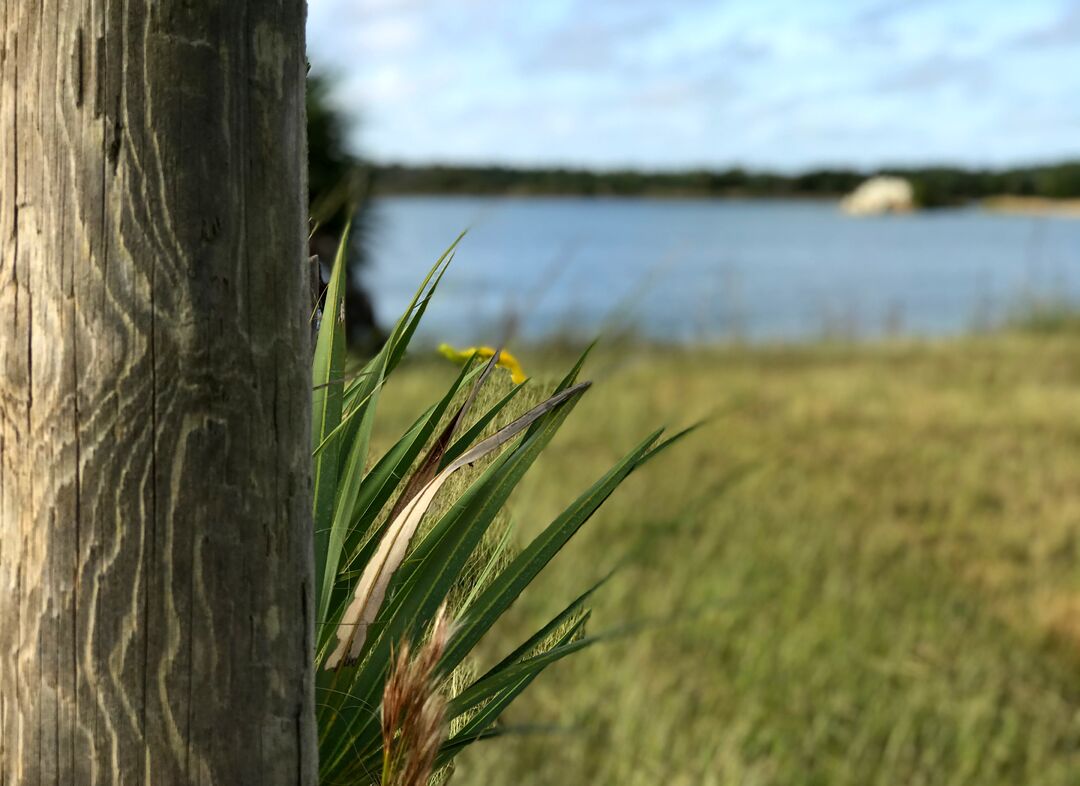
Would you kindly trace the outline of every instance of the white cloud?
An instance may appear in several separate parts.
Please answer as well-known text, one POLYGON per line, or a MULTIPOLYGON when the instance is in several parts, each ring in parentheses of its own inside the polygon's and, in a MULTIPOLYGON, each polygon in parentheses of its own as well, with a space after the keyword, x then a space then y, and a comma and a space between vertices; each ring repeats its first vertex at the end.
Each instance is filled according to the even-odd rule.
POLYGON ((815 3, 802 0, 372 0, 311 0, 309 35, 314 65, 333 65, 343 78, 338 97, 366 118, 364 145, 372 155, 388 159, 587 163, 601 166, 630 163, 645 166, 747 162, 779 165, 907 160, 974 161, 987 157, 1023 159, 1042 146, 1044 159, 1080 153, 1080 130, 1059 107, 1073 105, 1080 90, 1079 0, 951 0, 853 0, 815 3), (1022 135, 995 128, 993 117, 1023 118, 1029 129, 1022 135))

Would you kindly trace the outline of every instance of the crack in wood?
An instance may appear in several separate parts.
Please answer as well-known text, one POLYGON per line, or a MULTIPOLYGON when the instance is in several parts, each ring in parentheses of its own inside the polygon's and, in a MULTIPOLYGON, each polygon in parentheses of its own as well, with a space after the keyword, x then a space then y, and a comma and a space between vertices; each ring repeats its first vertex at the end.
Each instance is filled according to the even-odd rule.
POLYGON ((76 108, 81 108, 83 104, 83 95, 85 87, 84 60, 83 56, 84 36, 83 30, 81 26, 77 28, 71 58, 71 70, 75 104, 76 108))

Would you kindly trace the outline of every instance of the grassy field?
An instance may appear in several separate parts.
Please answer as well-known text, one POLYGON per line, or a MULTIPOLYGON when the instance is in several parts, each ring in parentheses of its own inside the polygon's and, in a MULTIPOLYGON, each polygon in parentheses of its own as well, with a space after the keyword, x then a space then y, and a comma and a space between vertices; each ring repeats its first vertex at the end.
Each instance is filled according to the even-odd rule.
MULTIPOLYGON (((621 559, 628 562, 597 598, 591 631, 635 620, 680 619, 595 648, 552 668, 508 714, 511 724, 559 724, 561 732, 479 744, 461 758, 455 782, 463 784, 980 784, 1080 784, 1080 333, 979 337, 946 343, 759 349, 599 351, 585 373, 597 382, 511 506, 516 527, 533 532, 655 424, 681 425, 711 413, 711 425, 628 481, 510 614, 522 629, 550 614, 621 559)), ((383 398, 385 436, 398 432, 455 372, 445 361, 420 359, 403 368, 383 398)), ((523 351, 525 369, 542 379, 566 367, 568 355, 523 351)), ((506 625, 489 645, 493 654, 517 643, 518 630, 506 625)))

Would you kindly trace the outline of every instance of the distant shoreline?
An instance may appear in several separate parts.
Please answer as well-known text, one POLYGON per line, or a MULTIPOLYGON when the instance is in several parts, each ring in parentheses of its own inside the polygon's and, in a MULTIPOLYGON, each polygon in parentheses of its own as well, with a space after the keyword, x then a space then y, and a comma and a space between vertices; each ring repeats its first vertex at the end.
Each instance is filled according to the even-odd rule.
POLYGON ((763 203, 778 202, 833 203, 839 204, 843 194, 771 194, 767 195, 745 194, 729 194, 673 193, 669 192, 624 194, 614 193, 514 192, 452 191, 399 191, 375 189, 375 198, 413 199, 440 198, 529 200, 566 200, 570 201, 611 200, 628 202, 646 200, 664 201, 725 202, 759 202, 763 203))
MULTIPOLYGON (((711 195, 692 193, 681 194, 671 193, 614 194, 596 193, 591 194, 512 192, 458 192, 376 191, 376 198, 413 199, 447 198, 477 199, 587 201, 595 200, 632 201, 651 200, 669 202, 757 202, 761 203, 800 202, 811 204, 832 203, 839 207, 843 196, 830 194, 711 195)), ((1080 199, 1055 199, 1007 195, 999 195, 957 204, 928 208, 916 208, 913 212, 932 212, 943 209, 979 209, 995 214, 1022 216, 1036 216, 1080 219, 1080 199)))
MULTIPOLYGON (((792 173, 740 169, 671 171, 595 170, 560 168, 517 168, 505 166, 426 165, 378 164, 372 167, 375 194, 384 196, 597 197, 676 199, 778 199, 837 200, 849 194, 869 179, 881 175, 903 179, 911 183, 915 205, 922 208, 972 206, 989 199, 993 209, 1013 209, 1018 203, 998 201, 999 194, 1019 194, 1047 201, 1024 204, 1023 210, 1058 212, 1057 200, 1080 200, 1080 161, 1005 169, 966 169, 951 167, 897 167, 871 171, 831 168, 792 173)), ((1073 215, 1071 206, 1064 213, 1073 215)))
POLYGON ((1004 195, 984 199, 981 203, 982 208, 991 212, 1015 215, 1024 215, 1045 216, 1069 218, 1080 218, 1080 199, 1052 199, 1040 197, 1016 196, 1004 195))

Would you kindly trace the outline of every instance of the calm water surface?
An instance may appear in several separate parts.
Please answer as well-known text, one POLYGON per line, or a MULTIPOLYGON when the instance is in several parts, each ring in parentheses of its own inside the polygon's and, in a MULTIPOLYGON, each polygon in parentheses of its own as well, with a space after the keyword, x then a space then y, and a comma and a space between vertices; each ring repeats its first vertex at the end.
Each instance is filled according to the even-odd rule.
POLYGON ((469 229, 425 319, 426 335, 452 341, 497 341, 510 323, 521 337, 540 338, 561 333, 590 335, 602 329, 631 329, 644 336, 671 340, 811 340, 827 335, 868 338, 885 334, 945 335, 993 326, 1030 298, 1077 301, 1080 290, 1080 221, 1045 217, 1004 216, 971 209, 862 219, 845 218, 831 202, 410 197, 383 199, 377 204, 372 263, 367 273, 382 320, 389 324, 405 305, 430 265, 462 229, 469 229))

